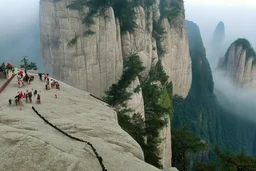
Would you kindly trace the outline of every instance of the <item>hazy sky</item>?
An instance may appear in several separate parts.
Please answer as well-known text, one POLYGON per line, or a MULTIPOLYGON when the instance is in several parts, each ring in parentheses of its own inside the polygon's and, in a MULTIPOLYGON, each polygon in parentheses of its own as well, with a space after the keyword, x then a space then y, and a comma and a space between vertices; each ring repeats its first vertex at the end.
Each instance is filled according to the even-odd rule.
POLYGON ((185 0, 185 3, 188 4, 201 4, 214 5, 235 6, 256 6, 256 4, 255 0, 185 0))
POLYGON ((225 25, 226 29, 226 35, 229 42, 233 41, 238 38, 243 37, 248 39, 252 44, 256 48, 256 0, 185 0, 186 18, 189 20, 193 21, 198 24, 201 30, 202 36, 205 41, 209 41, 210 40, 214 30, 219 21, 223 21, 225 25))
POLYGON ((39 16, 39 0, 0 0, 0 36, 3 35, 8 35, 11 33, 16 33, 21 29, 25 29, 25 27, 27 27, 36 20, 38 20, 39 16))

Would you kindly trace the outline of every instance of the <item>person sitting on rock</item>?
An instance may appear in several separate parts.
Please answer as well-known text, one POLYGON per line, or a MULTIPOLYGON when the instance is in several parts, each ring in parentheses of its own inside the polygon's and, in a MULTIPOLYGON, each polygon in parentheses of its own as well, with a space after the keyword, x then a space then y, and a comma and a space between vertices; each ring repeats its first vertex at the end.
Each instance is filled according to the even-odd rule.
POLYGON ((38 93, 37 98, 37 103, 40 104, 41 102, 40 95, 38 93))

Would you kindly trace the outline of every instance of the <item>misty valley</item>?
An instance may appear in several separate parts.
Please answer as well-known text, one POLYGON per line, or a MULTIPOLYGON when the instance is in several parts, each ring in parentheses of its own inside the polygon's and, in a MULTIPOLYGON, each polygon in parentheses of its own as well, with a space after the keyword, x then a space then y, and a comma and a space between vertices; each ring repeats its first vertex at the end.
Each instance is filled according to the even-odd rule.
POLYGON ((0 34, 0 149, 4 152, 0 158, 0 171, 22 170, 85 171, 83 170, 124 171, 136 170, 148 171, 256 171, 256 55, 255 22, 250 19, 255 14, 256 2, 249 0, 246 5, 242 0, 233 1, 229 0, 210 0, 203 2, 199 0, 191 0, 187 2, 182 0, 20 0, 20 2, 0 0, 0 21, 3 25, 0 34), (25 93, 37 91, 29 100, 25 93), (16 97, 24 93, 24 97, 15 101, 16 97), (6 9, 10 7, 14 8, 14 12, 6 9), (17 12, 26 9, 23 13, 17 12))

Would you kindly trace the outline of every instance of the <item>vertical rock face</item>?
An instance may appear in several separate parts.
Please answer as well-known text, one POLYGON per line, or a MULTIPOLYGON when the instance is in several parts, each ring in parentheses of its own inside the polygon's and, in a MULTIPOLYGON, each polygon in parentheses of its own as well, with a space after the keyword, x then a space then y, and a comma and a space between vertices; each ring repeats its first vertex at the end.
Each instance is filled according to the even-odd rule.
MULTIPOLYGON (((55 77, 80 89, 88 91, 98 96, 103 96, 105 91, 114 83, 116 83, 122 74, 123 66, 123 59, 133 54, 137 54, 144 65, 145 69, 141 74, 142 79, 147 76, 152 66, 154 66, 159 59, 161 59, 164 69, 173 85, 174 93, 186 98, 191 85, 192 77, 191 62, 186 31, 184 11, 184 6, 183 2, 179 2, 179 8, 181 8, 181 13, 173 18, 171 22, 164 17, 161 23, 166 33, 161 42, 164 46, 166 53, 162 58, 158 56, 157 44, 156 40, 153 36, 153 22, 159 20, 161 15, 159 4, 161 0, 156 0, 156 3, 150 7, 143 7, 139 6, 134 9, 137 17, 136 22, 136 27, 133 33, 125 32, 121 33, 119 22, 114 13, 111 7, 106 10, 104 15, 99 14, 94 17, 95 24, 89 27, 95 33, 83 37, 84 31, 88 31, 87 25, 82 24, 81 14, 75 10, 70 10, 66 8, 73 0, 40 0, 41 48, 42 57, 47 71, 55 77), (68 46, 68 43, 76 37, 76 43, 72 46, 68 46)), ((171 143, 170 124, 164 129, 161 136, 166 140, 161 148, 162 154, 163 167, 168 169, 171 165, 171 143)), ((134 93, 128 103, 128 107, 140 113, 144 118, 144 104, 142 91, 138 93, 134 93)), ((128 87, 129 91, 134 91, 132 90, 141 84, 138 78, 128 87)), ((165 0, 171 5, 176 0, 165 0)))
POLYGON ((225 40, 225 26, 223 22, 221 20, 216 27, 214 32, 213 34, 212 41, 209 48, 209 61, 214 68, 215 68, 218 62, 218 58, 224 53, 223 45, 225 40))
POLYGON ((99 16, 94 19, 95 23, 92 27, 94 34, 87 36, 83 36, 84 32, 87 28, 82 23, 80 14, 76 11, 67 9, 67 5, 71 3, 71 0, 63 0, 56 2, 49 0, 41 0, 40 7, 41 46, 41 51, 46 70, 55 77, 78 88, 88 91, 99 96, 103 96, 104 92, 110 85, 118 80, 122 73, 122 67, 123 63, 121 45, 120 30, 117 24, 112 7, 105 11, 108 18, 107 20, 104 16, 99 16), (77 43, 70 47, 68 43, 77 36, 77 43))
POLYGON ((218 68, 224 70, 227 76, 228 77, 235 82, 237 86, 244 87, 248 87, 255 86, 255 81, 254 83, 255 77, 255 66, 256 56, 254 51, 250 44, 247 40, 243 39, 239 39, 233 43, 229 48, 224 58, 220 58, 218 68))
POLYGON ((223 22, 221 20, 216 27, 214 32, 213 34, 212 43, 214 46, 218 46, 220 47, 223 43, 225 39, 225 26, 223 22))
MULTIPOLYGON (((173 84, 173 93, 179 95, 183 97, 186 97, 190 89, 192 80, 191 58, 189 54, 189 47, 186 29, 185 19, 183 14, 180 14, 180 16, 176 17, 171 23, 166 19, 163 20, 163 25, 167 34, 163 41, 163 44, 166 51, 162 59, 162 63, 164 68, 166 72, 173 84)), ((183 4, 181 4, 182 6, 182 10, 184 10, 183 4)))

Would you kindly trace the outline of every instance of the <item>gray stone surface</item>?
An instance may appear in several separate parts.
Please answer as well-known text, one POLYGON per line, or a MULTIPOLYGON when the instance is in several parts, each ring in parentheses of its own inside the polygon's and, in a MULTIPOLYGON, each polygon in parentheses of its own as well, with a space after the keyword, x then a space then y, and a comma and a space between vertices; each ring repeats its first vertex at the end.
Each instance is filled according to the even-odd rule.
POLYGON ((249 57, 247 61, 246 58, 246 54, 247 52, 241 45, 237 46, 233 43, 230 48, 228 53, 227 66, 221 67, 225 65, 224 58, 220 58, 218 66, 224 69, 225 73, 230 79, 234 81, 237 86, 242 87, 255 87, 256 85, 255 80, 256 71, 255 67, 253 63, 253 57, 249 57))
MULTIPOLYGON (((141 7, 136 7, 137 18, 136 22, 137 26, 133 33, 120 33, 119 19, 115 19, 112 7, 105 11, 106 17, 98 14, 94 19, 95 23, 90 29, 96 33, 87 37, 83 37, 83 32, 89 28, 82 24, 81 17, 77 11, 69 10, 65 7, 73 0, 61 0, 55 4, 52 0, 40 0, 40 7, 41 46, 43 60, 47 71, 57 78, 80 89, 85 90, 98 96, 103 96, 105 91, 112 84, 118 81, 122 74, 123 64, 123 59, 137 53, 146 69, 141 74, 142 78, 146 78, 151 68, 159 59, 157 52, 156 41, 152 36, 153 26, 153 20, 157 21, 160 17, 159 0, 151 7, 147 11, 141 7), (76 36, 78 37, 77 44, 72 47, 67 46, 68 42, 76 36)), ((192 80, 192 76, 191 59, 189 55, 188 39, 186 34, 185 17, 183 12, 171 23, 165 18, 162 24, 166 31, 166 35, 162 42, 167 53, 161 58, 164 69, 172 82, 174 94, 177 94, 186 97, 189 91, 192 80)), ((169 130, 166 130, 162 136, 168 140, 166 145, 163 145, 161 149, 162 153, 164 168, 171 167, 171 135, 169 130)), ((131 100, 128 103, 129 107, 139 112, 144 118, 143 97, 142 93, 134 93, 131 100)), ((136 79, 129 88, 131 90, 141 83, 136 79)), ((181 7, 184 11, 184 5, 182 1, 181 7)))
POLYGON ((0 158, 0 170, 5 171, 102 171, 102 170, 91 148, 87 145, 69 138, 52 128, 36 115, 31 108, 33 106, 48 120, 59 128, 73 136, 83 139, 92 143, 95 147, 98 153, 102 156, 104 164, 109 171, 161 171, 144 162, 143 152, 139 145, 118 125, 116 113, 102 102, 93 98, 87 92, 79 90, 61 82, 60 83, 61 90, 57 92, 56 89, 44 90, 44 82, 39 82, 37 76, 35 81, 23 88, 19 89, 17 84, 17 80, 14 78, 8 87, 0 95, 0 149, 1 153, 0 158), (18 91, 33 90, 37 89, 41 97, 41 104, 39 105, 34 102, 30 104, 23 102, 22 106, 8 106, 8 99, 14 97, 18 91), (58 100, 53 96, 56 92, 58 95, 58 100))

